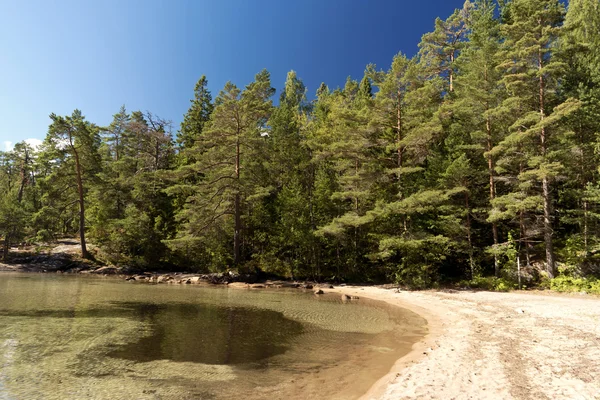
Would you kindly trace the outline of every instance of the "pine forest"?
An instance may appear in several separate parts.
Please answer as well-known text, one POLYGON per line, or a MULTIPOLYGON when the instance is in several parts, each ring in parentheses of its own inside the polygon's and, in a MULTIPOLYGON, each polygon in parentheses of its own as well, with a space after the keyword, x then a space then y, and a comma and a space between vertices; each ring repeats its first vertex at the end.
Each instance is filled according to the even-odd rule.
POLYGON ((0 153, 0 235, 3 239, 3 258, 10 259, 12 246, 48 243, 67 236, 79 239, 83 260, 144 270, 261 273, 294 279, 345 282, 390 282, 418 289, 459 282, 505 289, 582 282, 597 284, 600 273, 600 9, 599 0, 571 0, 567 6, 558 0, 471 0, 447 18, 435 20, 430 32, 422 36, 417 55, 396 54, 388 65, 367 65, 360 81, 348 77, 344 87, 332 88, 323 83, 314 94, 308 92, 299 75, 290 70, 285 82, 272 82, 268 70, 260 71, 248 85, 229 82, 217 93, 210 93, 205 75, 197 81, 188 111, 179 127, 149 111, 116 110, 108 127, 87 120, 79 109, 68 115, 51 115, 43 145, 36 149, 21 141, 10 151, 0 153))

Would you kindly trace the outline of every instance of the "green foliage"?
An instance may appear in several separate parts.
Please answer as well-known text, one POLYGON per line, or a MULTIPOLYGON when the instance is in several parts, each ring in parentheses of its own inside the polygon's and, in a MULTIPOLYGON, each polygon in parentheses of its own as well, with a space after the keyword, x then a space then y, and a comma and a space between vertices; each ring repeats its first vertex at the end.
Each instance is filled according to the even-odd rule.
POLYGON ((557 264, 570 266, 561 273, 592 282, 600 275, 600 22, 597 0, 571 0, 567 11, 559 0, 472 0, 445 19, 438 18, 419 44, 419 53, 412 59, 397 53, 387 71, 368 64, 362 77, 348 77, 343 87, 332 90, 323 82, 312 102, 298 73, 290 70, 275 105, 269 72, 263 70, 244 89, 229 81, 213 100, 205 75, 196 82, 193 98, 174 141, 169 123, 148 112, 118 110, 109 126, 101 128, 87 121, 79 111, 63 117, 53 115, 44 147, 37 152, 20 143, 10 152, 0 154, 0 233, 6 245, 24 240, 48 241, 62 236, 89 235, 103 260, 145 268, 171 268, 201 271, 262 271, 292 278, 329 279, 340 281, 390 281, 420 289, 451 281, 476 289, 513 290, 520 275, 524 282, 560 287, 584 285, 577 281, 544 281, 543 276, 555 276, 557 264), (546 274, 537 271, 544 261, 546 274))
POLYGON ((578 278, 567 276, 558 276, 550 281, 550 289, 560 292, 585 292, 589 294, 596 294, 600 295, 600 280, 593 278, 578 278))
POLYGON ((489 291, 503 292, 507 292, 512 290, 516 290, 518 287, 517 283, 514 282, 505 278, 487 277, 476 277, 472 279, 467 281, 461 281, 459 284, 460 287, 465 287, 471 289, 489 291))

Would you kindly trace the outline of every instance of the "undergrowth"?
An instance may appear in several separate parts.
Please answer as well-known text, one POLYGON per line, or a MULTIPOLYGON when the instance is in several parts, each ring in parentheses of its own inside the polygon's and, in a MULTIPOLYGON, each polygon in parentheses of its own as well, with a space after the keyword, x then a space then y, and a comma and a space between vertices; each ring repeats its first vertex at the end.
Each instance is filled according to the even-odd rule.
POLYGON ((600 280, 595 278, 580 278, 568 276, 560 276, 555 278, 550 281, 550 289, 559 292, 585 292, 591 294, 596 294, 600 295, 600 280))
POLYGON ((491 291, 506 292, 517 289, 517 284, 511 281, 504 278, 488 277, 475 277, 474 279, 461 281, 459 284, 462 287, 473 289, 491 291))

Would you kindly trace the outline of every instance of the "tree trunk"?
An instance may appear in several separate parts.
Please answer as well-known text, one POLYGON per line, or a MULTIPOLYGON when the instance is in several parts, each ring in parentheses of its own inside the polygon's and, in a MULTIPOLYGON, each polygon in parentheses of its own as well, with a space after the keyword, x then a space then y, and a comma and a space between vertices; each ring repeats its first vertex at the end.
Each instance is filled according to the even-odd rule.
POLYGON ((10 242, 11 240, 10 235, 11 234, 7 233, 4 240, 3 247, 3 260, 7 260, 8 258, 10 247, 10 242))
POLYGON ((521 290, 522 286, 521 270, 520 257, 520 252, 517 252, 517 265, 518 283, 518 289, 521 290))
POLYGON ((466 218, 467 237, 469 248, 469 259, 471 275, 471 279, 474 279, 475 275, 475 271, 474 254, 472 242, 471 224, 470 211, 469 197, 468 192, 465 192, 465 196, 466 218))
POLYGON ((455 60, 454 51, 451 55, 451 64, 449 70, 449 92, 453 92, 453 70, 454 58, 455 60))
POLYGON ((239 191, 240 167, 240 143, 239 138, 236 143, 236 154, 235 169, 236 179, 238 183, 238 192, 235 196, 234 207, 235 222, 234 235, 234 264, 237 266, 240 262, 241 233, 241 201, 239 191))
MULTIPOLYGON (((28 180, 27 170, 27 166, 30 160, 28 151, 25 148, 25 158, 21 164, 20 175, 21 179, 17 195, 17 203, 21 204, 24 194, 24 190, 28 180)), ((3 246, 3 259, 6 260, 8 259, 12 238, 16 236, 16 227, 13 227, 11 231, 6 234, 3 246)))
POLYGON ((584 237, 584 247, 586 258, 588 255, 588 249, 589 251, 588 242, 589 229, 588 226, 588 201, 584 201, 583 207, 584 209, 584 225, 583 229, 584 237))
MULTIPOLYGON (((492 204, 495 198, 496 190, 495 186, 494 173, 494 164, 492 156, 488 154, 487 158, 488 160, 488 165, 490 200, 490 205, 492 204)), ((493 146, 492 139, 491 124, 489 116, 486 119, 487 145, 487 151, 490 152, 493 146)), ((495 251, 498 247, 499 242, 498 235, 498 230, 497 223, 493 221, 492 226, 492 230, 494 246, 495 251)), ((495 276, 498 277, 500 276, 500 268, 499 263, 498 256, 494 250, 494 266, 495 276)))
MULTIPOLYGON (((546 269, 550 278, 555 277, 555 266, 553 248, 552 209, 552 203, 550 183, 548 175, 544 175, 542 179, 542 189, 544 216, 544 237, 546 257, 546 269)), ((545 86, 544 77, 542 73, 543 63, 541 48, 538 52, 539 85, 539 103, 540 121, 545 120, 545 86)), ((542 127, 540 131, 540 140, 542 156, 545 162, 547 148, 547 133, 545 127, 542 127)))
MULTIPOLYGON (((401 168, 403 164, 403 149, 401 145, 402 137, 402 118, 401 97, 401 93, 399 90, 397 94, 398 97, 397 102, 398 100, 397 109, 397 139, 396 137, 397 143, 397 168, 401 168)), ((399 170, 398 175, 398 181, 400 184, 401 173, 399 170)))
POLYGON ((90 255, 87 250, 85 235, 85 211, 84 194, 84 190, 82 176, 82 170, 79 155, 76 149, 72 146, 75 158, 76 164, 77 185, 78 189, 79 203, 79 230, 81 249, 81 256, 85 259, 89 259, 90 255))
POLYGON ((542 181, 544 205, 544 236, 546 256, 546 265, 547 273, 551 279, 555 276, 555 266, 552 240, 553 242, 552 215, 551 200, 549 180, 546 176, 542 181))

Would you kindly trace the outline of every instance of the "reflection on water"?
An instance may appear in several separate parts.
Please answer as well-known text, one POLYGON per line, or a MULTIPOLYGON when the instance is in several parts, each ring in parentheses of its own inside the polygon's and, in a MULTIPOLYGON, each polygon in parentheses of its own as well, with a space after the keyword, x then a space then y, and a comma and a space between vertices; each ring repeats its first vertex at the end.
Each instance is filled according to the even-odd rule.
POLYGON ((172 304, 160 305, 149 303, 127 303, 128 307, 135 311, 136 318, 151 324, 152 334, 140 339, 109 353, 109 356, 144 362, 165 359, 178 362, 191 362, 207 364, 240 364, 259 361, 285 352, 287 342, 302 332, 302 324, 286 318, 279 312, 238 307, 224 307, 202 304, 172 304))
POLYGON ((363 300, 345 304, 335 295, 320 297, 298 291, 255 291, 208 287, 134 284, 110 279, 46 275, 0 274, 0 399, 161 399, 206 398, 223 399, 243 397, 247 399, 276 398, 303 399, 312 397, 348 399, 357 398, 391 367, 396 359, 408 351, 412 343, 424 334, 423 320, 410 312, 363 300))

